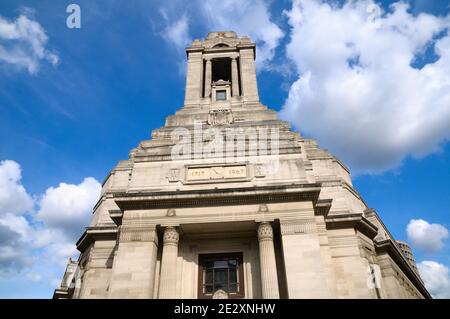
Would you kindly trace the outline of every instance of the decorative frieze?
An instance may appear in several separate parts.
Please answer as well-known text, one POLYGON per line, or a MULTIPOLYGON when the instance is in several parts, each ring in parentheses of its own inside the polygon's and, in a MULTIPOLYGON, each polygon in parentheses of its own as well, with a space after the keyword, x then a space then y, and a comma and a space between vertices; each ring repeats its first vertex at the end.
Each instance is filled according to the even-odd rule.
POLYGON ((158 244, 158 237, 156 231, 154 227, 148 228, 150 227, 138 227, 122 226, 120 232, 120 242, 129 242, 138 241, 147 242, 152 241, 156 243, 154 244, 158 244))
POLYGON ((281 223, 281 234, 284 235, 290 235, 306 233, 313 233, 317 232, 317 229, 315 219, 307 219, 307 220, 285 221, 281 223))

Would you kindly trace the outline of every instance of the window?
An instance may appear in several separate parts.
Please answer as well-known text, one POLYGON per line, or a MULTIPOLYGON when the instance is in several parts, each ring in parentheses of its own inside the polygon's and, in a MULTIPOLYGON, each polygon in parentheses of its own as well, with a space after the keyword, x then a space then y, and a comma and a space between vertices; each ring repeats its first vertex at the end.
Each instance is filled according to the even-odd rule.
POLYGON ((198 292, 199 298, 212 298, 213 294, 218 290, 221 289, 228 293, 230 298, 244 298, 243 272, 242 267, 242 253, 227 253, 225 254, 211 254, 199 255, 199 283, 198 292))
POLYGON ((224 90, 217 90, 216 93, 216 100, 218 101, 222 101, 226 100, 226 91, 224 90))

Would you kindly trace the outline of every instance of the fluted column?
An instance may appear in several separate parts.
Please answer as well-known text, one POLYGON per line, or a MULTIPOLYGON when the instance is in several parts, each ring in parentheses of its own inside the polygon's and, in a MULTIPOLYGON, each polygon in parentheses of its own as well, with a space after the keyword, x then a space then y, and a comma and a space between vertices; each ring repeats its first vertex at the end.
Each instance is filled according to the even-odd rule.
POLYGON ((204 85, 204 91, 205 97, 210 97, 211 91, 212 72, 212 64, 210 59, 207 59, 206 62, 205 76, 204 85))
POLYGON ((178 232, 175 227, 166 227, 164 231, 163 240, 163 247, 161 265, 161 274, 160 278, 159 299, 168 299, 176 297, 176 286, 177 270, 176 268, 177 264, 178 248, 179 236, 178 232))
POLYGON ((273 240, 273 230, 271 224, 267 222, 261 222, 258 228, 259 251, 260 257, 261 278, 262 284, 262 297, 265 299, 271 299, 279 298, 279 290, 277 274, 275 255, 274 245, 273 240))
POLYGON ((236 57, 232 57, 231 64, 232 90, 232 96, 240 96, 239 87, 238 70, 236 57))

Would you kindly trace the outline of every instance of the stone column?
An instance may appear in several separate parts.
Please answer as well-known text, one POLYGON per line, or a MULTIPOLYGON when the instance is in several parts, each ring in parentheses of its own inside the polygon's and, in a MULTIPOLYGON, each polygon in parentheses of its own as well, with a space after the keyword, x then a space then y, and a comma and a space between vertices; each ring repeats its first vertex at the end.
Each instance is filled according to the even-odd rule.
POLYGON ((237 66, 237 62, 236 57, 232 57, 231 64, 232 90, 232 96, 238 96, 240 95, 239 88, 238 69, 237 66))
POLYGON ((259 251, 260 257, 261 278, 262 284, 262 297, 265 299, 270 299, 279 298, 279 290, 277 274, 275 255, 273 239, 273 230, 271 224, 267 222, 261 222, 258 228, 259 251))
POLYGON ((212 72, 212 63, 210 59, 207 59, 206 62, 205 76, 204 83, 204 93, 205 97, 210 97, 211 91, 212 72))
POLYGON ((175 298, 176 296, 177 261, 178 251, 179 234, 175 227, 166 227, 164 232, 163 239, 163 247, 161 265, 160 285, 159 292, 159 299, 166 299, 175 298))

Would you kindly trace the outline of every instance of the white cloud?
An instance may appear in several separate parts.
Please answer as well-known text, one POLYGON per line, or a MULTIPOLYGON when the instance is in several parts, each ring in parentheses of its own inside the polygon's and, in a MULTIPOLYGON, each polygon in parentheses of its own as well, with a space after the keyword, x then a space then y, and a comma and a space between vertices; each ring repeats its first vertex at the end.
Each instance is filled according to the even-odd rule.
POLYGON ((275 50, 284 34, 283 32, 276 24, 272 22, 268 8, 268 3, 259 0, 255 1, 247 1, 233 0, 229 1, 217 0, 212 1, 201 2, 201 7, 203 12, 207 18, 208 24, 207 28, 214 31, 229 30, 236 31, 239 36, 250 36, 252 40, 257 43, 257 64, 259 68, 264 68, 268 62, 274 57, 275 50))
POLYGON ((30 259, 27 255, 26 251, 26 247, 21 240, 21 235, 8 226, 3 224, 0 219, 0 277, 21 271, 24 268, 30 265, 30 259))
POLYGON ((443 225, 437 224, 431 224, 425 220, 419 219, 418 220, 412 219, 407 226, 407 234, 409 242, 415 247, 423 251, 428 253, 432 253, 437 251, 441 249, 444 245, 443 240, 448 237, 448 231, 443 225))
POLYGON ((286 12, 291 30, 289 43, 287 47, 287 55, 296 67, 298 78, 291 87, 281 114, 283 118, 291 120, 301 131, 318 139, 322 146, 328 148, 357 172, 379 172, 398 166, 407 155, 423 156, 439 150, 440 145, 450 138, 450 34, 443 33, 449 26, 450 16, 441 17, 425 14, 414 16, 408 13, 408 4, 398 3, 391 7, 391 11, 374 19, 367 7, 374 4, 368 0, 347 2, 341 6, 317 0, 294 1, 292 9, 286 12), (411 66, 425 51, 427 47, 433 45, 438 59, 418 69, 411 66), (435 38, 442 31, 443 37, 435 38))
POLYGON ((186 15, 183 15, 180 19, 171 24, 167 26, 163 33, 163 37, 168 41, 172 43, 180 50, 184 50, 184 48, 188 46, 192 40, 189 35, 188 24, 188 19, 186 15))
POLYGON ((101 184, 92 177, 85 178, 79 185, 60 183, 57 188, 52 187, 48 188, 39 203, 40 208, 36 217, 45 222, 45 224, 51 227, 58 228, 71 233, 75 232, 79 232, 89 223, 93 207, 98 200, 101 190, 101 184))
POLYGON ((21 15, 12 21, 0 16, 0 61, 12 65, 22 68, 26 68, 31 75, 38 71, 40 62, 44 59, 53 65, 58 64, 59 60, 58 55, 46 49, 48 37, 43 27, 36 21, 24 14, 21 15))
POLYGON ((77 256, 78 254, 74 243, 90 220, 92 209, 100 194, 101 184, 92 177, 85 178, 79 185, 62 183, 55 187, 51 187, 35 201, 27 192, 25 188, 21 183, 21 169, 19 164, 14 161, 7 160, 0 163, 0 276, 11 278, 15 276, 24 276, 32 282, 41 282, 60 275, 64 268, 68 258, 77 256), (38 212, 34 213, 33 206, 38 205, 38 212))
POLYGON ((42 281, 43 277, 42 275, 38 273, 31 272, 27 274, 27 277, 33 282, 38 282, 42 281))
MULTIPOLYGON (((257 49, 257 64, 259 68, 265 68, 274 55, 275 50, 284 34, 283 32, 271 19, 267 3, 261 0, 249 1, 230 0, 226 1, 215 0, 206 2, 197 0, 190 3, 187 9, 179 11, 185 2, 179 2, 177 6, 172 2, 168 4, 160 11, 167 25, 163 33, 164 37, 167 41, 175 44, 181 51, 190 44, 191 37, 190 32, 190 26, 200 24, 201 30, 214 31, 236 31, 239 36, 249 36, 258 44, 257 49)), ((206 36, 206 33, 200 36, 206 36)))
POLYGON ((17 214, 22 214, 28 211, 31 211, 33 207, 33 201, 30 195, 26 191, 21 182, 21 171, 20 167, 16 162, 9 160, 0 161, 0 216, 10 213, 17 214))
POLYGON ((432 261, 426 261, 428 260, 420 262, 418 265, 417 264, 420 275, 424 282, 426 287, 433 296, 435 298, 450 298, 450 282, 449 269, 445 265, 432 261))

